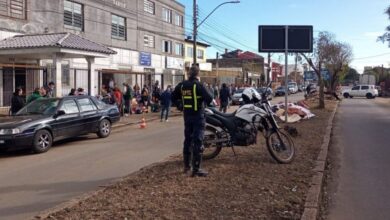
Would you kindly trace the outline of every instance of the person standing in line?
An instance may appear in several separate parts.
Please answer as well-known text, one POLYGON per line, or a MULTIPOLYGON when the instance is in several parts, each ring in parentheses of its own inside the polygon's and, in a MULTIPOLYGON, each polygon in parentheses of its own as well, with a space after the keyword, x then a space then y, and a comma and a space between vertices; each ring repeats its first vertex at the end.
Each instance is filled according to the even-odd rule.
POLYGON ((55 86, 54 82, 49 82, 48 87, 45 88, 46 92, 46 96, 45 97, 49 98, 53 98, 54 96, 54 90, 55 86))
POLYGON ((41 88, 35 88, 33 93, 28 97, 27 102, 28 103, 29 103, 35 100, 42 98, 41 92, 41 88))
POLYGON ((205 126, 205 104, 209 104, 213 102, 213 99, 211 95, 199 81, 199 68, 195 66, 192 66, 189 71, 190 75, 189 79, 178 84, 172 94, 172 101, 179 107, 181 102, 183 107, 184 124, 185 128, 184 132, 185 138, 183 148, 184 173, 190 172, 191 147, 192 149, 192 177, 197 176, 204 177, 208 175, 208 173, 200 168, 201 164, 203 149, 203 142, 205 126))
POLYGON ((167 89, 162 93, 160 99, 161 97, 161 107, 162 105, 161 114, 161 119, 160 121, 162 122, 165 115, 165 122, 168 122, 168 118, 170 110, 171 104, 172 93, 171 90, 171 85, 168 85, 167 89))
POLYGON ((124 89, 125 89, 123 97, 124 98, 125 112, 125 116, 129 116, 126 114, 132 114, 131 106, 131 102, 133 94, 133 92, 131 86, 130 87, 128 83, 123 83, 124 89))
POLYGON ((114 93, 115 103, 117 106, 122 116, 123 116, 123 106, 122 99, 123 97, 121 92, 119 88, 117 87, 114 88, 114 93))
POLYGON ((68 96, 75 96, 76 90, 77 89, 72 88, 69 93, 68 96))
POLYGON ((17 113, 20 109, 24 107, 25 103, 25 99, 22 97, 23 91, 21 88, 17 88, 15 92, 12 97, 11 102, 11 114, 13 115, 17 113))
POLYGON ((227 107, 229 103, 229 99, 231 99, 231 97, 230 93, 229 88, 228 89, 226 83, 223 83, 220 92, 220 108, 219 110, 224 113, 226 113, 227 107))
MULTIPOLYGON (((148 85, 144 85, 144 87, 141 92, 141 98, 143 106, 147 109, 148 109, 149 103, 149 90, 147 86, 148 85)), ((148 111, 149 110, 145 111, 148 112, 148 111)))

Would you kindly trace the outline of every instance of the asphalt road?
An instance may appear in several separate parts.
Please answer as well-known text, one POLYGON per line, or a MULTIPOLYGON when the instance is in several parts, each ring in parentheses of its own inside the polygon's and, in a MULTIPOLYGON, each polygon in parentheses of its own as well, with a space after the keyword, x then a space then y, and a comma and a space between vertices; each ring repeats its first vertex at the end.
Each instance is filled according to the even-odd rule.
MULTIPOLYGON (((141 130, 135 126, 116 129, 107 139, 98 139, 95 135, 91 135, 64 141, 55 144, 49 152, 36 155, 23 152, 0 154, 0 219, 29 219, 39 212, 52 207, 105 185, 121 177, 136 171, 145 166, 162 160, 173 154, 181 152, 183 139, 183 123, 181 117, 175 117, 166 123, 154 122, 148 124, 148 128, 141 130)), ((303 92, 289 96, 289 102, 303 99, 303 92)), ((283 102, 285 97, 275 97, 271 103, 283 102)), ((237 107, 230 108, 231 112, 237 107)))
POLYGON ((106 185, 118 178, 138 170, 145 166, 163 159, 173 154, 181 151, 183 138, 182 118, 176 117, 165 123, 156 122, 145 130, 141 130, 136 127, 127 127, 114 131, 109 138, 99 139, 92 135, 56 144, 49 152, 37 155, 32 155, 24 152, 0 155, 0 219, 29 219, 40 211, 45 210, 86 192, 98 189, 101 186, 106 185))
POLYGON ((373 100, 355 98, 353 99, 343 99, 336 117, 331 149, 333 156, 333 165, 337 167, 332 174, 334 180, 331 184, 332 203, 330 206, 328 219, 333 220, 351 220, 390 219, 390 171, 390 100, 386 105, 386 100, 378 98, 373 100))

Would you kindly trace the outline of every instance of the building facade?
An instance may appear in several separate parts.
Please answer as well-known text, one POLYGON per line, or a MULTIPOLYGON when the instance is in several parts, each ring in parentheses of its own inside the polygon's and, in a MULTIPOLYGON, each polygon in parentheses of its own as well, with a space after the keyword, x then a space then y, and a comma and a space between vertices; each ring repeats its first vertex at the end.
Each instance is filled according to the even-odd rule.
MULTIPOLYGON (((207 62, 207 55, 206 51, 207 49, 210 45, 201 42, 197 42, 197 62, 199 66, 200 72, 200 76, 202 80, 202 81, 206 81, 210 74, 212 70, 212 64, 207 62)), ((187 39, 185 39, 185 59, 184 57, 186 71, 188 71, 191 66, 192 66, 193 60, 193 40, 187 39)))
POLYGON ((26 35, 60 33, 71 33, 111 48, 117 54, 94 59, 94 77, 88 77, 88 60, 83 58, 62 59, 62 82, 56 81, 53 71, 53 63, 51 59, 32 59, 28 60, 2 56, 0 64, 0 106, 8 106, 11 93, 18 87, 23 87, 27 95, 32 92, 33 88, 43 86, 52 81, 61 83, 62 91, 58 92, 57 96, 66 95, 71 88, 86 88, 92 84, 88 81, 93 80, 94 88, 90 89, 92 95, 97 95, 103 86, 108 87, 113 80, 119 87, 124 82, 141 86, 145 85, 152 86, 157 80, 163 88, 170 84, 175 84, 184 78, 184 6, 176 1, 172 0, 52 0, 0 0, 0 40, 17 35, 26 35))
POLYGON ((237 50, 229 52, 227 51, 221 55, 223 59, 208 59, 207 61, 211 63, 213 68, 213 73, 216 77, 217 84, 225 83, 230 84, 235 84, 241 86, 245 85, 258 86, 262 84, 265 79, 264 66, 264 59, 262 56, 255 54, 251 52, 244 52, 240 50, 237 50))

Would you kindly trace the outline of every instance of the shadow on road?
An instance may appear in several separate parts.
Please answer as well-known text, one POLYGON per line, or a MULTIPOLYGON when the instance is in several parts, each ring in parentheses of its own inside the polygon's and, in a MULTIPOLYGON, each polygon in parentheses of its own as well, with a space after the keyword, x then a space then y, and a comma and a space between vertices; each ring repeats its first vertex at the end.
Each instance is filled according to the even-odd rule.
POLYGON ((63 202, 68 199, 86 192, 90 191, 92 186, 98 187, 107 185, 115 179, 109 178, 105 179, 90 181, 80 181, 62 182, 47 184, 35 184, 27 185, 29 184, 22 185, 8 186, 0 187, 0 198, 4 198, 6 194, 17 193, 22 191, 25 192, 27 191, 36 193, 37 191, 40 196, 44 195, 47 199, 47 201, 43 201, 41 196, 41 200, 31 200, 31 203, 27 205, 17 206, 11 206, 0 208, 0 213, 1 218, 25 213, 34 212, 38 210, 43 210, 54 206, 60 203, 59 201, 53 202, 46 202, 52 200, 49 198, 54 196, 59 195, 64 198, 63 202))
MULTIPOLYGON (((89 141, 97 139, 96 135, 86 135, 84 136, 74 137, 61 140, 53 143, 52 148, 65 147, 68 145, 72 144, 74 142, 78 142, 89 141)), ((7 150, 0 151, 0 159, 2 158, 15 157, 30 156, 34 156, 35 154, 29 149, 12 150, 12 146, 11 149, 7 150)))

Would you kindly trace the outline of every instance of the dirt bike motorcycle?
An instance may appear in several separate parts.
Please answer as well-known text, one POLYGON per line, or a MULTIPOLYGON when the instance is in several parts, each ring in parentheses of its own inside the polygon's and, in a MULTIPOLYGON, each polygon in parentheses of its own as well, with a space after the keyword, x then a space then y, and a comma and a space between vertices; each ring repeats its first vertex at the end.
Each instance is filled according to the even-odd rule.
POLYGON ((205 115, 206 119, 206 123, 204 139, 204 147, 203 158, 204 160, 215 158, 220 152, 223 147, 231 147, 234 153, 234 146, 248 146, 256 144, 258 132, 261 131, 266 141, 266 146, 271 156, 279 163, 289 163, 293 160, 295 153, 295 149, 293 141, 291 137, 280 129, 275 118, 268 98, 269 94, 265 93, 260 95, 254 88, 249 88, 244 90, 242 97, 245 104, 240 106, 238 110, 230 114, 225 114, 220 112, 214 108, 206 108, 205 115))

